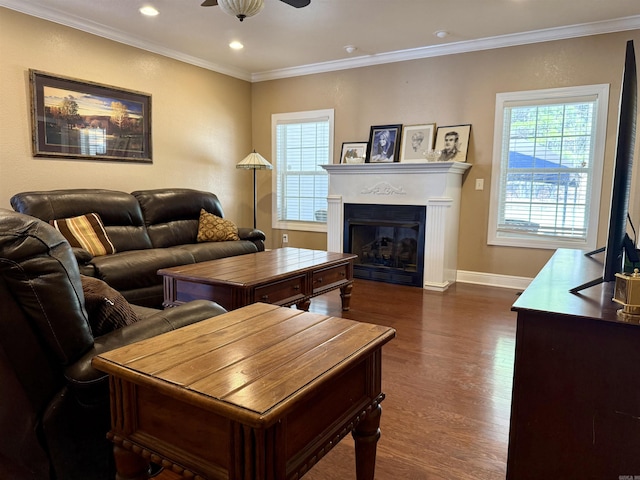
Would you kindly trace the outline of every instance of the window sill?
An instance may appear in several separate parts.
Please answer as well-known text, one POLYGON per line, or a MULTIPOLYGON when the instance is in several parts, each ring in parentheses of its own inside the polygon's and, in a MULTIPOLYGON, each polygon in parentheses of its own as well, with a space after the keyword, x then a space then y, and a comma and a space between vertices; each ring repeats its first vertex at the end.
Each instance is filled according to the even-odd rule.
POLYGON ((318 222, 305 222, 291 221, 285 222, 279 221, 281 222, 274 222, 272 226, 273 229, 314 232, 323 233, 327 233, 327 224, 318 222))
POLYGON ((499 236, 492 238, 488 238, 487 245, 523 248, 550 249, 567 248, 589 251, 597 248, 592 243, 584 240, 576 240, 552 238, 538 238, 510 236, 499 236))

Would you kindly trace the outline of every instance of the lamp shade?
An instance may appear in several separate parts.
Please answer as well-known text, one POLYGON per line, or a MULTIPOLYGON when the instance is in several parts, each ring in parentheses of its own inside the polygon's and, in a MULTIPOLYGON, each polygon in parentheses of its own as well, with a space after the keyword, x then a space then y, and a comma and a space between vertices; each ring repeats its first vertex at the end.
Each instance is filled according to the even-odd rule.
POLYGON ((254 150, 252 153, 251 153, 235 166, 240 169, 251 169, 255 170, 260 169, 272 169, 272 166, 267 160, 254 150))
POLYGON ((253 16, 260 12, 264 5, 264 0, 218 0, 219 7, 226 13, 237 17, 241 22, 244 18, 253 16))

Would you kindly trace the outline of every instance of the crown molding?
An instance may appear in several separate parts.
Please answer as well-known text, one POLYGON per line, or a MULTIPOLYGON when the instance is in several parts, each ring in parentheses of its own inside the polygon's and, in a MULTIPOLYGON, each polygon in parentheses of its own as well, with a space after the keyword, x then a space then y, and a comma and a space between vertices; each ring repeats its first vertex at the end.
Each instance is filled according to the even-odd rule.
POLYGON ((50 8, 27 4, 19 0, 0 0, 0 5, 19 12, 66 26, 196 66, 250 82, 257 82, 315 74, 418 59, 493 49, 594 35, 640 29, 640 15, 604 21, 485 38, 376 54, 340 60, 253 73, 231 67, 210 62, 153 43, 125 32, 97 23, 59 12, 50 8))
POLYGON ((51 8, 26 4, 19 0, 0 0, 0 5, 15 11, 56 23, 124 44, 180 61, 189 64, 251 82, 251 73, 242 70, 206 61, 200 58, 188 55, 156 44, 130 34, 99 23, 88 21, 79 17, 61 13, 51 8))
POLYGON ((424 47, 357 57, 348 59, 307 65, 256 73, 251 74, 251 81, 256 82, 328 72, 426 58, 523 45, 595 35, 640 29, 640 15, 611 20, 512 34, 424 47))

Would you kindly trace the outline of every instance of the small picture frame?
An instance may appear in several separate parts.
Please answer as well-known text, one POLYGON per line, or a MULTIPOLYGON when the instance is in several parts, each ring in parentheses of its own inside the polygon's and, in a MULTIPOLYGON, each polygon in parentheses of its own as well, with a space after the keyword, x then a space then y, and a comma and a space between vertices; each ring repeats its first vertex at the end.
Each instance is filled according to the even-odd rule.
POLYGON ((367 150, 367 142, 344 142, 342 145, 342 149, 340 159, 340 164, 355 164, 364 163, 366 158, 367 150))
POLYGON ((462 124, 464 125, 443 126, 437 128, 437 132, 434 150, 441 151, 437 161, 451 161, 466 162, 470 136, 471 124, 462 124))
POLYGON ((433 143, 435 132, 435 124, 410 125, 404 125, 402 133, 402 138, 400 158, 400 162, 415 163, 421 163, 426 162, 426 155, 433 147, 433 143))
POLYGON ((399 162, 400 145, 402 126, 401 124, 395 124, 393 125, 371 126, 367 152, 366 163, 386 163, 399 162))

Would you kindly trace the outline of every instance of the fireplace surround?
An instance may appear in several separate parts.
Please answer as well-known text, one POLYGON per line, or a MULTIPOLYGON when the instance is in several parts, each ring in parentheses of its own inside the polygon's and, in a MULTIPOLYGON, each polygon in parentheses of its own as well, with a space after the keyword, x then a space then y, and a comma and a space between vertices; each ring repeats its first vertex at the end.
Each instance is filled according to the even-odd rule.
MULTIPOLYGON (((414 274, 410 271, 414 262, 406 261, 406 255, 395 253, 394 264, 400 268, 394 275, 412 273, 412 277, 420 279, 417 283, 409 283, 406 278, 393 283, 415 284, 429 290, 444 291, 456 280, 458 235, 461 189, 464 174, 472 165, 459 162, 436 162, 432 163, 394 163, 336 164, 322 166, 329 173, 329 187, 327 221, 327 250, 337 252, 347 252, 352 244, 350 228, 346 223, 348 219, 353 217, 352 209, 354 205, 364 205, 366 210, 375 205, 383 211, 392 211, 395 206, 413 206, 425 211, 423 229, 412 225, 408 230, 400 231, 399 236, 393 243, 408 242, 412 235, 409 230, 416 232, 416 257, 422 256, 422 270, 414 274)), ((379 244, 368 246, 365 251, 357 252, 361 263, 370 260, 380 276, 384 277, 387 267, 384 256, 389 256, 393 246, 388 246, 389 230, 379 230, 376 234, 378 239, 368 240, 379 244), (384 241, 387 245, 380 245, 384 241)), ((368 277, 376 280, 391 281, 387 279, 368 277)), ((393 230, 394 225, 386 225, 393 230)), ((416 261, 416 271, 420 267, 416 261)))

